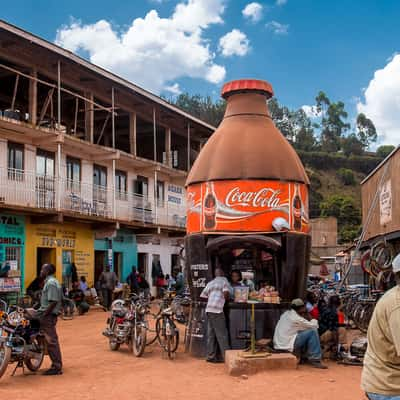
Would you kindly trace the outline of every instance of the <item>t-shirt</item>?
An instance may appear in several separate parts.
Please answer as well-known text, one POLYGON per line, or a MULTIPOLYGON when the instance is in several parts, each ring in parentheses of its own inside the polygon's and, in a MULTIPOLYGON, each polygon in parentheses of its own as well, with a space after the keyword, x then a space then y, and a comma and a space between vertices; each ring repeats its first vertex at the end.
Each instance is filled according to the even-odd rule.
POLYGON ((223 312, 225 302, 225 298, 224 293, 231 293, 232 289, 228 281, 225 277, 216 277, 215 279, 209 282, 202 292, 200 296, 204 298, 208 298, 206 309, 206 313, 214 313, 219 314, 223 312))
POLYGON ((396 286, 388 291, 378 302, 369 325, 368 334, 368 344, 367 351, 364 358, 364 366, 362 374, 362 387, 364 391, 388 396, 400 396, 400 287, 396 286))
POLYGON ((321 335, 328 331, 336 332, 338 330, 339 326, 339 322, 337 310, 335 308, 327 307, 322 310, 322 311, 319 317, 319 334, 321 335))
POLYGON ((273 338, 274 348, 278 350, 282 350, 293 351, 295 341, 298 333, 306 330, 313 329, 318 330, 318 321, 313 319, 314 320, 309 321, 304 318, 298 314, 295 310, 287 310, 281 317, 275 329, 274 337, 273 338))
POLYGON ((52 314, 58 315, 61 312, 63 294, 61 285, 54 276, 50 275, 46 279, 42 292, 41 298, 40 307, 38 311, 39 315, 43 313, 49 306, 51 302, 58 302, 52 312, 52 314))

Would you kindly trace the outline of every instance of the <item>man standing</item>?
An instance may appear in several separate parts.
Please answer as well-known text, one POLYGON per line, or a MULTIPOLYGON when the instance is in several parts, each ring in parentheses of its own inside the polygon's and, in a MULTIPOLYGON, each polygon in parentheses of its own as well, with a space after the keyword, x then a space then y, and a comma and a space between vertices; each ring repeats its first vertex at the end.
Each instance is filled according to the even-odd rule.
POLYGON ((281 317, 276 327, 273 340, 275 350, 283 350, 293 352, 313 367, 321 369, 326 369, 327 367, 321 363, 321 350, 318 332, 318 321, 310 318, 309 314, 307 313, 305 305, 302 299, 294 299, 291 304, 291 309, 285 312, 281 317))
POLYGON ((40 326, 45 338, 48 353, 52 363, 50 369, 45 372, 44 375, 62 375, 62 358, 56 328, 57 319, 62 307, 62 299, 63 295, 61 285, 54 276, 56 270, 54 264, 43 264, 41 271, 41 278, 43 278, 45 283, 42 292, 40 306, 37 315, 40 321, 40 326))
POLYGON ((114 271, 111 271, 109 265, 105 265, 105 271, 102 272, 99 278, 101 285, 102 294, 103 298, 103 304, 108 310, 110 309, 113 297, 113 293, 116 286, 118 280, 117 276, 114 271))
POLYGON ((207 357, 206 361, 214 363, 224 362, 225 352, 229 347, 228 334, 224 312, 223 312, 225 301, 229 299, 231 291, 232 290, 227 279, 224 277, 224 273, 222 269, 217 268, 215 271, 215 279, 209 282, 202 292, 200 297, 208 299, 206 308, 206 312, 208 321, 207 334, 207 357), (220 354, 220 358, 218 358, 218 354, 220 354))
POLYGON ((378 301, 371 319, 368 330, 368 344, 367 351, 364 358, 364 365, 362 375, 362 387, 370 400, 400 400, 400 254, 398 254, 392 262, 392 267, 395 277, 397 285, 393 288, 386 292, 384 296, 378 301))
POLYGON ((130 288, 130 292, 132 293, 136 293, 137 294, 139 290, 138 277, 138 275, 137 270, 135 266, 132 266, 132 268, 131 272, 128 276, 126 280, 126 281, 130 288))

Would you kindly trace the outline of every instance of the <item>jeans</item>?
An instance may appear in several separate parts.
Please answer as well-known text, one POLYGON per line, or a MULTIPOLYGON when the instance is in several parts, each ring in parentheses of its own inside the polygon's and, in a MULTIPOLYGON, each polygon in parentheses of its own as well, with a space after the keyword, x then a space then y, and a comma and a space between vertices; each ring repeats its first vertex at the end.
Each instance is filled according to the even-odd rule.
POLYGON ((367 393, 367 397, 371 400, 400 400, 400 395, 393 396, 389 395, 384 395, 371 393, 367 393))
POLYGON ((309 360, 321 360, 322 355, 321 353, 321 349, 319 336, 317 331, 313 329, 309 329, 298 333, 294 345, 294 352, 297 353, 303 357, 305 357, 309 360))
POLYGON ((208 324, 207 329, 207 360, 214 360, 218 359, 219 351, 223 361, 225 355, 225 351, 229 349, 228 332, 227 330, 225 316, 223 312, 218 314, 214 313, 207 313, 208 324))

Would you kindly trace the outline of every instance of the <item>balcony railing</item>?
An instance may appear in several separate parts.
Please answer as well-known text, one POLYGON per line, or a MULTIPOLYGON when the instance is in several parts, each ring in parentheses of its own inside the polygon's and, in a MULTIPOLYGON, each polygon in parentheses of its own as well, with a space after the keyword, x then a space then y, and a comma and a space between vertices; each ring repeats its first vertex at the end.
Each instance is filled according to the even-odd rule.
POLYGON ((166 202, 159 203, 145 196, 129 193, 117 193, 113 194, 112 190, 102 186, 50 176, 40 175, 30 171, 0 168, 0 203, 35 209, 44 209, 58 211, 65 211, 83 215, 113 219, 130 222, 136 221, 146 225, 162 225, 166 226, 184 228, 186 224, 186 210, 184 205, 170 204, 166 202))

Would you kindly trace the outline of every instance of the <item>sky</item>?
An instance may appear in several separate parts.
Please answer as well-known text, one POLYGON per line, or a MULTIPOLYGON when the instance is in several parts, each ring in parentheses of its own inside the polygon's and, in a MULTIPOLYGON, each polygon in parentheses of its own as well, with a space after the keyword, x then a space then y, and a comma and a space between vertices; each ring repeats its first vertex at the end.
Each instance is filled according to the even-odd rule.
POLYGON ((103 0, 15 0, 1 8, 0 18, 66 48, 115 73, 157 94, 174 96, 182 92, 206 95, 218 98, 221 86, 226 81, 242 78, 253 78, 269 80, 280 103, 295 109, 302 107, 312 118, 315 96, 322 89, 332 101, 343 100, 352 121, 359 112, 364 112, 376 125, 379 137, 378 144, 400 144, 400 53, 400 25, 398 21, 400 2, 395 0, 270 0, 266 1, 232 0, 116 0, 112 2, 103 0))

